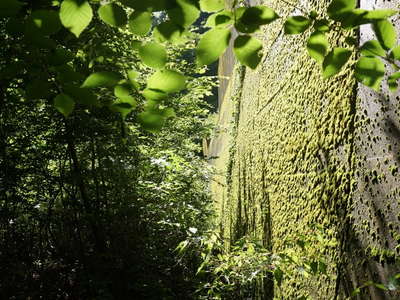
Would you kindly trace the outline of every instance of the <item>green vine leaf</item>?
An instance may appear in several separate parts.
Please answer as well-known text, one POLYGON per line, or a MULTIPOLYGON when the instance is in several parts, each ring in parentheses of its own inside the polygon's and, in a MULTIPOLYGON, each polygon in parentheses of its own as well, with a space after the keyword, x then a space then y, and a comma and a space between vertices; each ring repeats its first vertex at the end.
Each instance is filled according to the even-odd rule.
POLYGON ((62 25, 70 31, 78 38, 85 28, 89 25, 91 21, 93 16, 93 12, 91 7, 88 1, 72 0, 64 0, 61 5, 60 12, 60 18, 62 25))
POLYGON ((142 94, 146 99, 151 100, 158 102, 166 98, 168 95, 167 93, 163 91, 158 89, 147 88, 142 91, 142 94))
POLYGON ((229 25, 233 24, 234 20, 233 21, 233 16, 232 12, 228 11, 223 11, 218 13, 217 13, 209 16, 205 25, 205 27, 225 27, 229 25))
POLYGON ((346 15, 346 12, 348 12, 356 8, 356 0, 333 0, 329 6, 328 7, 327 12, 329 17, 334 20, 338 21, 342 21, 344 16, 346 15))
POLYGON ((135 10, 135 11, 150 12, 163 11, 174 7, 174 2, 169 0, 147 0, 143 1, 133 0, 121 0, 120 2, 125 5, 135 10))
POLYGON ((228 46, 230 40, 231 34, 230 29, 224 28, 217 28, 212 29, 205 33, 200 40, 198 45, 196 49, 196 58, 198 66, 206 65, 210 64, 218 59, 219 57, 225 50, 228 46))
POLYGON ((380 86, 384 76, 385 71, 385 67, 383 62, 379 58, 373 57, 361 57, 358 61, 355 68, 355 76, 358 81, 367 86, 372 88, 377 91, 380 89, 380 86))
POLYGON ((234 51, 235 55, 241 64, 251 68, 251 69, 255 69, 261 61, 262 55, 259 54, 262 49, 262 43, 254 37, 247 35, 241 35, 236 38, 234 42, 234 51))
POLYGON ((124 9, 120 6, 114 3, 108 3, 110 4, 103 5, 99 8, 98 12, 100 19, 104 21, 107 24, 111 26, 117 27, 121 27, 127 24, 127 16, 124 9))
POLYGON ((78 87, 74 85, 68 85, 64 87, 65 92, 69 95, 75 99, 75 102, 78 103, 88 106, 95 106, 99 107, 99 102, 97 96, 90 90, 91 89, 78 87))
POLYGON ((373 23, 379 20, 383 20, 397 13, 395 10, 374 10, 370 11, 362 9, 354 9, 350 11, 342 14, 343 18, 341 21, 343 28, 347 29, 351 29, 363 24, 373 23))
POLYGON ((186 77, 179 72, 172 70, 164 69, 158 71, 151 76, 150 77, 147 82, 147 88, 161 91, 165 93, 173 93, 182 90, 186 87, 186 77))
POLYGON ((175 0, 176 2, 176 7, 172 8, 167 11, 169 17, 170 17, 171 21, 185 28, 189 27, 192 24, 197 20, 200 14, 200 10, 196 7, 195 3, 190 0, 175 0))
POLYGON ((236 17, 236 21, 234 25, 236 30, 243 33, 253 33, 260 29, 260 25, 253 23, 246 23, 242 21, 242 16, 244 15, 248 8, 244 7, 240 7, 235 10, 234 14, 236 17))
POLYGON ((202 11, 207 12, 216 12, 224 9, 225 7, 225 1, 223 0, 200 0, 200 7, 202 11))
POLYGON ((66 117, 67 117, 73 112, 75 105, 75 101, 69 96, 66 94, 62 93, 58 95, 57 95, 54 100, 54 105, 56 109, 66 117))
POLYGON ((400 72, 396 72, 388 77, 388 83, 390 91, 394 93, 395 92, 397 91, 398 87, 398 81, 400 78, 400 72))
POLYGON ((328 78, 340 72, 340 71, 345 64, 346 64, 350 57, 352 52, 350 50, 343 48, 334 48, 325 58, 323 62, 322 68, 323 70, 323 76, 324 78, 328 78))
POLYGON ((81 88, 87 88, 106 87, 112 87, 116 85, 121 79, 120 75, 116 73, 104 71, 105 72, 97 72, 90 75, 86 79, 81 86, 81 88))
POLYGON ((322 20, 317 20, 315 21, 313 26, 316 31, 325 32, 329 31, 330 30, 330 26, 329 21, 325 19, 320 19, 322 20))
POLYGON ((311 20, 303 16, 292 16, 294 17, 289 17, 284 24, 284 30, 285 34, 298 34, 302 33, 308 29, 311 26, 312 22, 311 20))
POLYGON ((364 18, 370 20, 381 20, 386 19, 393 16, 398 13, 398 11, 390 9, 381 9, 379 10, 374 10, 368 11, 364 18))
POLYGON ((317 31, 315 31, 310 37, 307 42, 307 49, 310 56, 315 59, 318 63, 322 64, 324 60, 326 54, 329 47, 329 43, 324 33, 317 31))
POLYGON ((376 40, 370 40, 363 44, 361 48, 360 49, 360 53, 365 56, 379 56, 384 57, 386 56, 386 52, 382 47, 380 43, 376 40))
POLYGON ((245 24, 252 25, 258 25, 256 26, 265 25, 271 23, 277 19, 279 18, 279 17, 275 11, 270 8, 266 6, 251 6, 253 7, 246 8, 242 16, 241 17, 241 22, 245 24))
POLYGON ((117 99, 110 107, 111 110, 117 112, 121 113, 123 119, 125 119, 128 114, 136 107, 137 103, 135 99, 131 96, 131 92, 129 84, 123 84, 115 86, 114 90, 114 94, 117 98, 117 99))
POLYGON ((185 32, 183 27, 172 22, 172 21, 168 20, 168 21, 162 23, 157 26, 153 31, 153 36, 155 40, 161 43, 165 42, 169 42, 177 44, 183 42, 185 39, 185 32))
POLYGON ((379 41, 383 47, 387 50, 388 50, 394 47, 397 41, 397 36, 396 31, 394 27, 390 21, 386 20, 382 20, 374 23, 373 29, 379 41))
POLYGON ((135 11, 130 15, 128 24, 131 32, 137 35, 144 36, 149 33, 150 30, 152 25, 152 13, 148 12, 135 11))
POLYGON ((161 112, 154 110, 145 110, 145 111, 139 114, 138 116, 138 120, 139 122, 145 130, 150 131, 148 132, 156 133, 160 131, 164 125, 166 119, 161 112))
POLYGON ((144 45, 139 48, 139 55, 143 63, 153 68, 160 69, 164 67, 167 61, 167 54, 165 49, 166 48, 161 45, 157 43, 153 42, 151 42, 144 45))
POLYGON ((398 60, 400 60, 400 45, 399 45, 395 47, 394 47, 391 52, 390 55, 391 58, 398 60))

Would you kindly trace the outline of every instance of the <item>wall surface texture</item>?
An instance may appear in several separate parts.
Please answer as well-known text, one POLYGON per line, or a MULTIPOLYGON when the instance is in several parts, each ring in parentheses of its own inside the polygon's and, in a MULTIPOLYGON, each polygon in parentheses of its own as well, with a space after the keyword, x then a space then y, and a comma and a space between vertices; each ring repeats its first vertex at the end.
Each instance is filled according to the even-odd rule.
MULTIPOLYGON (((299 276, 284 281, 282 289, 287 300, 309 295, 316 299, 346 299, 354 289, 369 280, 386 283, 391 276, 400 272, 400 95, 389 94, 386 86, 378 93, 364 87, 359 87, 352 76, 352 66, 356 60, 355 54, 348 65, 340 74, 329 80, 323 80, 319 65, 309 57, 305 49, 306 40, 309 34, 290 36, 283 35, 283 21, 287 16, 299 13, 290 3, 308 11, 315 10, 324 16, 330 0, 303 0, 299 1, 261 0, 257 3, 267 5, 275 9, 282 19, 265 27, 257 36, 264 43, 264 59, 256 71, 237 66, 232 68, 232 58, 229 53, 220 61, 221 74, 226 76, 233 69, 229 82, 225 82, 220 97, 219 130, 210 145, 210 156, 219 157, 213 160, 218 173, 212 186, 219 213, 220 227, 226 239, 232 242, 247 234, 263 242, 264 246, 274 251, 284 251, 288 246, 288 241, 315 234, 313 223, 323 226, 324 241, 310 246, 306 255, 326 257, 328 265, 327 275, 322 275, 318 278, 299 276)), ((387 292, 371 287, 363 289, 357 299, 400 299, 400 292, 387 292)), ((381 1, 362 0, 360 6, 366 8, 397 8, 397 1, 381 1)), ((332 46, 347 47, 344 36, 337 33, 329 33, 329 40, 332 46)), ((370 26, 363 26, 360 32, 360 43, 373 37, 370 26)), ((272 298, 273 291, 264 291, 264 299, 272 298)))

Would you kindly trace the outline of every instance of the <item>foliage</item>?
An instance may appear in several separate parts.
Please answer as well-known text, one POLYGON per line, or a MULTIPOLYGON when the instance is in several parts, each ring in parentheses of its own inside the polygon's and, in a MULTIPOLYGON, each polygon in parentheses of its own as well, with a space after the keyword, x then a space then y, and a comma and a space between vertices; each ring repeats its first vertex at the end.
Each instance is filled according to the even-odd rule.
MULTIPOLYGON (((167 43, 180 44, 192 37, 190 26, 200 17, 200 10, 211 13, 205 25, 212 28, 200 37, 197 48, 197 62, 199 66, 211 64, 224 52, 232 38, 231 31, 233 27, 239 34, 234 41, 234 52, 239 62, 255 70, 262 59, 262 44, 253 34, 259 31, 261 27, 280 19, 279 15, 272 9, 266 6, 242 7, 235 0, 229 9, 225 9, 224 1, 194 0, 137 1, 133 0, 103 2, 99 6, 98 1, 77 0, 51 1, 43 0, 34 5, 16 0, 8 0, 2 4, 4 8, 1 16, 7 23, 7 36, 12 37, 22 36, 29 45, 46 53, 56 53, 57 59, 64 62, 57 67, 65 69, 57 72, 65 73, 68 64, 67 57, 79 57, 80 50, 67 54, 62 52, 70 48, 65 42, 78 43, 84 33, 96 32, 103 21, 117 32, 123 32, 129 29, 134 35, 145 36, 152 32, 152 40, 139 47, 138 57, 148 66, 177 74, 178 70, 172 67, 162 44, 167 43), (151 26, 156 13, 167 15, 168 19, 159 22, 152 31, 151 26)), ((284 33, 289 34, 311 34, 306 48, 310 54, 322 67, 324 78, 337 75, 355 51, 359 51, 349 39, 349 48, 330 47, 326 36, 330 32, 336 31, 340 33, 358 28, 361 24, 372 24, 378 41, 368 41, 359 52, 361 57, 355 69, 355 76, 358 81, 378 91, 385 72, 385 65, 378 61, 383 60, 389 63, 395 72, 389 71, 389 84, 392 91, 397 90, 398 71, 396 46, 397 34, 392 24, 388 19, 399 12, 392 10, 367 10, 356 8, 356 1, 333 0, 327 11, 327 18, 321 16, 315 11, 306 12, 301 8, 305 15, 290 16, 284 22, 284 33), (364 51, 372 42, 375 47, 381 47, 380 51, 364 51), (373 60, 363 56, 374 56, 373 60)), ((166 85, 150 76, 146 86, 140 87, 130 80, 126 72, 111 77, 102 77, 110 87, 126 83, 145 96, 150 102, 138 121, 151 130, 158 130, 170 115, 159 112, 159 106, 164 98, 163 93, 176 93, 186 88, 184 75, 175 76, 177 81, 170 76, 166 85), (176 88, 169 92, 164 90, 170 83, 176 88)), ((88 105, 102 105, 86 91, 78 88, 88 86, 77 77, 88 76, 81 70, 75 69, 56 78, 58 89, 55 93, 64 94, 57 102, 59 107, 60 99, 67 99, 69 110, 74 109, 71 100, 75 103, 84 102, 88 105), (80 99, 90 97, 90 101, 80 99)), ((117 97, 112 100, 118 105, 107 104, 111 110, 119 109, 124 116, 137 107, 130 101, 122 101, 117 97)), ((39 81, 35 85, 44 87, 48 82, 39 81)), ((44 64, 49 56, 39 56, 44 64)), ((20 61, 27 60, 21 55, 20 61)), ((29 54, 36 58, 35 52, 29 54)), ((107 72, 110 70, 99 70, 99 72, 107 72)), ((87 48, 94 50, 88 43, 87 48)))
POLYGON ((362 285, 353 290, 352 294, 351 295, 352 297, 356 296, 360 294, 362 289, 372 286, 377 288, 383 291, 391 291, 391 292, 400 290, 400 273, 394 275, 389 278, 387 283, 386 284, 372 281, 368 281, 366 282, 362 285))
MULTIPOLYGON (((163 100, 153 104, 140 93, 152 71, 138 59, 138 51, 131 48, 132 39, 144 44, 150 42, 148 37, 139 37, 106 25, 94 14, 89 27, 80 33, 79 39, 61 27, 55 33, 45 30, 32 41, 19 32, 9 33, 11 19, 0 20, 0 31, 6 42, 0 51, 0 100, 0 212, 0 298, 5 299, 132 299, 187 298, 195 290, 190 278, 194 276, 189 260, 187 265, 177 265, 172 253, 177 244, 188 236, 188 228, 196 228, 200 233, 206 229, 211 212, 207 184, 210 171, 201 156, 200 141, 211 133, 210 125, 205 124, 209 108, 204 100, 216 84, 216 78, 196 75, 200 69, 193 63, 194 43, 189 41, 179 47, 171 45, 164 46, 169 58, 168 66, 176 71, 161 70, 154 81, 168 79, 172 84, 166 85, 163 100), (161 114, 162 127, 156 135, 146 131, 138 121, 142 113, 151 110, 161 114), (185 74, 185 83, 190 89, 176 93, 183 84, 181 74, 185 74)), ((22 22, 30 16, 30 8, 24 14, 15 18, 22 22)), ((40 4, 41 9, 56 10, 48 2, 40 4)), ((48 15, 41 13, 34 16, 36 21, 48 15)), ((157 126, 157 120, 147 126, 157 126)))
MULTIPOLYGON (((325 15, 312 11, 282 19, 272 8, 264 6, 244 7, 235 0, 229 9, 222 0, 148 0, 99 1, 95 0, 1 0, 0 5, 0 33, 4 39, 0 60, 1 208, 0 231, 2 276, 1 281, 1 298, 47 297, 52 298, 128 298, 133 295, 148 299, 163 295, 167 298, 187 297, 191 293, 192 267, 197 262, 193 256, 178 267, 169 255, 176 245, 195 230, 200 234, 206 230, 209 217, 206 168, 199 156, 199 141, 210 133, 204 122, 207 112, 203 99, 209 94, 215 79, 198 75, 206 73, 206 66, 217 60, 233 39, 234 52, 239 62, 255 70, 262 60, 262 43, 255 37, 261 27, 280 20, 285 34, 309 34, 307 51, 321 66, 323 76, 327 78, 338 74, 355 52, 361 56, 354 68, 356 80, 378 91, 386 73, 391 91, 398 90, 400 47, 396 45, 397 33, 389 18, 399 13, 393 10, 365 10, 356 8, 356 1, 333 0, 325 15), (372 24, 377 39, 366 42, 359 50, 350 39, 346 48, 329 45, 328 33, 354 30, 363 24, 372 24), (209 12, 205 25, 211 29, 201 34, 191 26, 202 17, 201 11, 209 12), (233 28, 238 32, 238 36, 231 34, 233 28)), ((212 279, 204 289, 213 295, 241 294, 266 273, 272 274, 277 285, 294 272, 315 275, 323 273, 325 262, 285 253, 272 254, 250 240, 243 239, 227 253, 215 239, 194 238, 204 259, 201 271, 212 279)))
MULTIPOLYGON (((199 256, 203 259, 197 271, 200 282, 197 292, 199 299, 246 299, 254 296, 254 287, 267 281, 274 282, 278 288, 277 299, 284 296, 284 292, 280 289, 284 281, 299 276, 310 279, 315 278, 323 279, 323 276, 328 276, 329 260, 324 253, 314 253, 310 250, 316 245, 321 249, 338 246, 336 241, 328 239, 322 227, 314 226, 307 236, 300 236, 295 240, 285 241, 285 249, 280 251, 272 251, 267 249, 258 241, 245 236, 240 239, 227 250, 218 233, 212 231, 203 236, 196 235, 195 231, 190 238, 180 243, 177 250, 181 257, 189 256, 199 256)), ((312 295, 303 295, 303 299, 312 299, 312 295)))

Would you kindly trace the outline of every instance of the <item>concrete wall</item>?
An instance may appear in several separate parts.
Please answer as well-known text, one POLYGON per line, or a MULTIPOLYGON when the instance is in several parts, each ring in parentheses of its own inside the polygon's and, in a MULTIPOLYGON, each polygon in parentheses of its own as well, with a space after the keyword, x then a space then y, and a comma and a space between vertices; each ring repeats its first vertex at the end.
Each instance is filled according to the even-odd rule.
MULTIPOLYGON (((285 251, 289 247, 285 241, 315 234, 313 224, 324 226, 324 242, 316 243, 307 251, 310 257, 327 257, 328 274, 317 278, 294 277, 284 281, 285 300, 310 294, 315 299, 344 299, 357 287, 369 280, 386 283, 389 277, 400 272, 398 261, 400 245, 399 169, 400 115, 399 94, 390 96, 385 86, 380 94, 358 86, 352 76, 352 67, 357 57, 352 57, 348 67, 332 79, 323 80, 318 64, 310 59, 305 49, 306 36, 284 36, 282 30, 283 20, 265 27, 257 37, 263 41, 265 57, 256 71, 240 68, 235 69, 220 105, 220 117, 221 131, 211 143, 210 148, 213 156, 220 156, 214 162, 218 172, 218 183, 212 184, 220 215, 220 225, 225 237, 232 241, 244 235, 250 235, 263 241, 264 245, 274 251, 285 251)), ((364 289, 358 299, 400 299, 400 295, 371 288, 364 289)), ((319 0, 288 1, 307 10, 314 9, 323 14, 331 1, 319 0)), ((275 9, 283 18, 296 13, 296 9, 278 0, 260 1, 275 9)), ((332 32, 329 37, 331 45, 345 47, 345 36, 332 32)), ((361 41, 371 35, 368 26, 362 28, 361 41)), ((378 7, 390 7, 399 4, 387 1, 376 3, 378 7)), ((362 6, 372 6, 371 1, 363 0, 362 6)), ((267 290, 262 298, 266 299, 273 294, 267 290)), ((224 72, 232 66, 221 64, 224 72)), ((231 64, 230 58, 224 62, 231 64)))

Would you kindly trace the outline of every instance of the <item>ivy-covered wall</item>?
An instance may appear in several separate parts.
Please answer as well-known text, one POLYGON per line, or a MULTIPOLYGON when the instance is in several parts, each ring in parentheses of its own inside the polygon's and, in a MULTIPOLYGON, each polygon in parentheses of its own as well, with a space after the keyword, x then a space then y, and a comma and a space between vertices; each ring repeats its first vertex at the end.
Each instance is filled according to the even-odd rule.
MULTIPOLYGON (((358 86, 352 76, 353 57, 346 69, 330 80, 323 80, 318 64, 310 58, 305 49, 307 35, 283 36, 283 22, 286 16, 301 13, 281 0, 260 0, 257 4, 265 4, 276 10, 282 19, 265 27, 257 37, 263 41, 265 57, 256 71, 235 67, 220 106, 219 122, 220 128, 210 146, 210 156, 219 157, 213 160, 218 173, 212 186, 219 214, 219 224, 225 238, 232 242, 244 235, 250 235, 260 240, 273 251, 282 251, 289 247, 287 242, 303 235, 314 235, 313 224, 323 225, 325 240, 314 244, 305 255, 312 257, 327 257, 328 273, 317 278, 300 276, 283 281, 282 289, 287 300, 310 294, 315 299, 345 299, 357 287, 369 280, 386 283, 390 276, 400 272, 399 260, 400 252, 400 94, 390 96, 385 86, 380 94, 358 86)), ((372 287, 363 289, 358 299, 399 299, 400 295, 372 287)), ((324 15, 330 0, 287 1, 309 11, 313 9, 324 15)), ((394 2, 363 0, 360 5, 366 8, 398 6, 394 2)), ((343 34, 331 33, 329 39, 332 46, 346 47, 343 34)), ((371 37, 371 30, 365 25, 361 30, 360 42, 371 37)), ((219 63, 225 71, 229 69, 229 54, 219 63)), ((264 299, 272 295, 272 291, 265 291, 264 299)), ((292 251, 302 251, 300 247, 292 251)))

